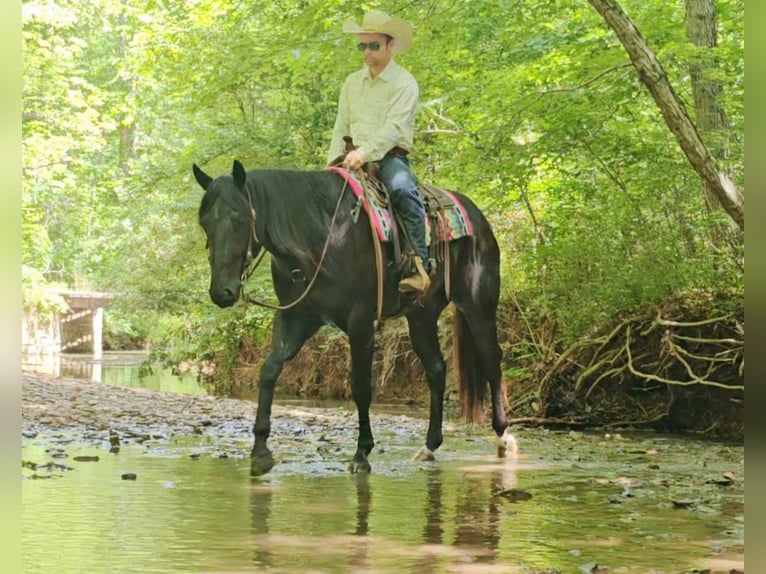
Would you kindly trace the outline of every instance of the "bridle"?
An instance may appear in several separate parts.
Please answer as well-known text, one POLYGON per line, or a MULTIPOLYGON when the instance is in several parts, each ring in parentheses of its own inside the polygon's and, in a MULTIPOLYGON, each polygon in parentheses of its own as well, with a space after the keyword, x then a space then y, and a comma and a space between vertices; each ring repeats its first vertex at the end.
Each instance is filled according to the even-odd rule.
POLYGON ((252 201, 249 189, 246 182, 245 184, 251 217, 250 222, 250 230, 247 249, 243 271, 240 280, 240 291, 242 292, 246 283, 260 264, 265 255, 266 251, 257 238, 255 227, 255 210, 252 201), (258 246, 259 255, 254 261, 253 248, 254 244, 258 246))
POLYGON ((344 182, 329 226, 328 233, 320 258, 312 278, 304 291, 297 299, 286 305, 276 305, 253 297, 245 293, 245 285, 265 256, 266 250, 257 238, 255 226, 256 215, 247 181, 245 183, 245 189, 250 209, 251 219, 250 230, 244 268, 240 281, 240 296, 245 302, 276 310, 287 310, 297 305, 307 296, 318 277, 328 249, 331 235, 348 182, 344 177, 344 182), (259 249, 260 253, 254 259, 253 250, 254 243, 259 249))

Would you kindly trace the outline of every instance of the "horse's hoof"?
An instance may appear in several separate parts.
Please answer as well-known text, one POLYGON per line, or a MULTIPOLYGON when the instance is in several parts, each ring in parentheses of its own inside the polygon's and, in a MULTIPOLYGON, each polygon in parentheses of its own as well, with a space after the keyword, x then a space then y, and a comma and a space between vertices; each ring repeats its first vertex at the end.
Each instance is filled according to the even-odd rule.
POLYGON ((352 474, 365 473, 371 473, 371 466, 367 459, 363 458, 356 457, 349 463, 349 470, 352 474))
POLYGON ((371 465, 367 461, 359 463, 355 462, 351 462, 349 465, 349 469, 350 473, 355 474, 367 474, 371 473, 371 465))
POLYGON ((497 437, 497 453, 499 458, 504 458, 510 456, 515 456, 518 452, 518 446, 515 437, 506 429, 502 436, 497 437))
POLYGON ((414 456, 412 460, 418 462, 435 461, 435 457, 434 452, 427 447, 422 447, 414 456))
POLYGON ((252 455, 251 464, 251 476, 254 477, 260 476, 270 471, 274 465, 274 460, 270 452, 262 455, 252 455))

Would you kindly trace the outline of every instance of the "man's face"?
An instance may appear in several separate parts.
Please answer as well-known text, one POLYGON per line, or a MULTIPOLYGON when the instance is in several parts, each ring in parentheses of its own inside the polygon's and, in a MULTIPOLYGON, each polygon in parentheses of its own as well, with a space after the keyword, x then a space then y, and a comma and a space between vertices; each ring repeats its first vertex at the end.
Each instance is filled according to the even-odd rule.
POLYGON ((358 35, 360 44, 365 44, 366 46, 363 52, 365 63, 372 68, 382 68, 390 61, 392 53, 391 50, 392 46, 389 42, 389 38, 385 35, 381 34, 375 34, 366 33, 358 35), (376 50, 371 49, 377 45, 380 47, 376 50))

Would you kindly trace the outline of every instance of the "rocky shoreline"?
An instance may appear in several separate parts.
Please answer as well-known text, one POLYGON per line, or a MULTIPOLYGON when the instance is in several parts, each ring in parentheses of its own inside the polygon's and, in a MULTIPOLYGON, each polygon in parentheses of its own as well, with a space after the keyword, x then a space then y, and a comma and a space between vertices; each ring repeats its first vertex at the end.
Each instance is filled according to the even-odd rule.
MULTIPOLYGON (((22 438, 30 439, 42 434, 65 433, 70 441, 102 442, 116 435, 124 442, 162 441, 179 436, 204 436, 251 441, 257 404, 253 401, 202 395, 187 395, 136 388, 127 388, 89 381, 61 378, 30 372, 22 372, 22 438)), ((299 438, 343 444, 350 452, 355 442, 357 425, 355 408, 305 408, 276 405, 272 408, 272 444, 299 438)), ((374 413, 375 425, 403 441, 425 438, 427 421, 401 414, 374 413)))

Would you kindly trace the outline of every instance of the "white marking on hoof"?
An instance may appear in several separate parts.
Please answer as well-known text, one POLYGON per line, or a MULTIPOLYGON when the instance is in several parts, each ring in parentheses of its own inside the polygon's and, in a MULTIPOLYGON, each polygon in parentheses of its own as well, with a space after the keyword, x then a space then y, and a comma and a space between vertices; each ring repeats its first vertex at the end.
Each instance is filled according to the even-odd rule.
POLYGON ((417 462, 430 461, 434 461, 435 457, 434 452, 426 447, 422 447, 414 456, 412 460, 417 462))
POLYGON ((506 429, 503 435, 497 438, 497 451, 499 459, 511 456, 516 456, 518 452, 518 446, 515 437, 506 429))

